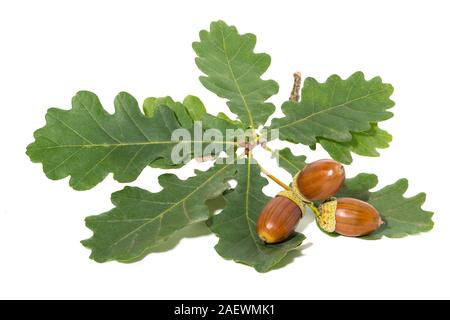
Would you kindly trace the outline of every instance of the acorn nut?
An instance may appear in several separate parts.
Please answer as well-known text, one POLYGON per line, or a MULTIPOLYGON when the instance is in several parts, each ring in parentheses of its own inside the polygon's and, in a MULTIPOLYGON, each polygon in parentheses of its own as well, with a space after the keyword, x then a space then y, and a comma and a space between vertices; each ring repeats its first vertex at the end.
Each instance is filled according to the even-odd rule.
POLYGON ((373 206, 366 202, 352 198, 340 198, 324 202, 319 208, 321 215, 318 219, 318 223, 321 228, 328 232, 335 232, 342 235, 350 237, 357 237, 367 235, 375 231, 384 223, 381 218, 379 213, 373 206))
POLYGON ((345 171, 343 165, 333 160, 327 159, 319 160, 306 165, 302 171, 300 171, 294 179, 294 183, 296 183, 297 190, 307 199, 311 201, 325 200, 336 194, 339 190, 344 182, 345 178, 345 171))
POLYGON ((302 216, 302 211, 298 203, 292 199, 281 195, 279 195, 270 200, 262 210, 256 225, 256 230, 260 239, 266 243, 278 243, 288 238, 294 231, 298 223, 302 216))

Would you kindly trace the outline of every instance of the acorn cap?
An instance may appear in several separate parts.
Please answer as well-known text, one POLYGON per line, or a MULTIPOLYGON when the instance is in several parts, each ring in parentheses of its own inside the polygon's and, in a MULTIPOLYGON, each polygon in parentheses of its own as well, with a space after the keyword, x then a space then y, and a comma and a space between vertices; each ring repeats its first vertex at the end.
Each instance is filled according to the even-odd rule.
POLYGON ((305 211, 305 204, 302 197, 294 190, 284 190, 280 192, 276 195, 279 196, 284 197, 290 200, 296 204, 300 209, 303 214, 305 211))
POLYGON ((301 172, 300 170, 293 178, 292 185, 292 190, 303 203, 311 203, 311 201, 304 196, 299 189, 298 186, 297 182, 298 176, 301 172))
POLYGON ((327 232, 331 233, 335 231, 336 227, 336 221, 337 199, 335 198, 330 198, 330 199, 324 202, 319 206, 319 210, 321 213, 320 217, 316 217, 317 223, 318 223, 320 228, 327 232))

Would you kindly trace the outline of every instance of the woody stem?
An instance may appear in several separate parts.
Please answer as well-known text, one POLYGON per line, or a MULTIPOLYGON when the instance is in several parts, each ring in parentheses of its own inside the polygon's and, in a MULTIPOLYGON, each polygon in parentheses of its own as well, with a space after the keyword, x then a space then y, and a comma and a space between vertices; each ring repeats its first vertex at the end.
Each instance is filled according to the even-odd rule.
POLYGON ((260 165, 258 163, 258 167, 259 166, 261 171, 269 178, 280 186, 286 190, 290 190, 291 188, 273 175, 265 169, 260 165))
POLYGON ((301 84, 301 73, 298 71, 293 74, 294 78, 294 82, 292 90, 290 96, 289 101, 296 102, 298 102, 300 98, 300 93, 299 95, 301 84))
POLYGON ((306 205, 308 205, 308 206, 313 212, 316 216, 317 217, 321 218, 319 217, 321 217, 321 213, 318 208, 313 204, 315 203, 310 203, 306 205))
MULTIPOLYGON (((301 73, 302 72, 298 71, 293 74, 294 78, 293 88, 292 89, 289 99, 289 101, 296 102, 298 102, 300 98, 300 91, 302 78, 301 77, 301 73)), ((273 150, 269 147, 266 145, 262 145, 263 149, 271 153, 273 153, 273 150)))

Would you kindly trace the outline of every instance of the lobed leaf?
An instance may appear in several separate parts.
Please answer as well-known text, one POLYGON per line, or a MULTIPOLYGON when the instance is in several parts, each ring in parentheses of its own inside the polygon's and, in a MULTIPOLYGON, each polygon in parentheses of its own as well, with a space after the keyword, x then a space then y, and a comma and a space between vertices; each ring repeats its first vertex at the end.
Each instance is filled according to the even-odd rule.
POLYGON ((318 142, 325 145, 326 149, 335 157, 347 163, 352 160, 348 155, 350 151, 368 155, 375 155, 375 148, 384 147, 386 143, 390 141, 390 136, 385 132, 375 128, 374 125, 378 122, 386 120, 392 117, 392 112, 386 111, 395 105, 390 99, 393 89, 391 85, 383 83, 378 76, 370 80, 365 80, 363 72, 356 72, 345 80, 336 75, 329 77, 325 83, 318 83, 314 78, 307 78, 302 89, 300 102, 286 101, 282 107, 285 118, 273 119, 270 129, 278 129, 280 139, 312 146, 318 142))
POLYGON ((187 129, 191 128, 193 124, 193 120, 190 115, 185 105, 179 102, 174 101, 170 96, 162 97, 158 98, 154 97, 150 97, 145 99, 143 105, 144 115, 150 118, 153 117, 155 112, 160 106, 167 107, 173 111, 178 121, 182 127, 187 129))
POLYGON ((281 167, 287 171, 293 176, 303 169, 306 164, 306 156, 301 155, 299 156, 295 156, 291 151, 289 148, 285 148, 276 152, 278 152, 278 163, 280 167, 281 167))
POLYGON ((98 262, 104 262, 112 260, 123 262, 131 262, 142 258, 180 229, 198 222, 205 221, 210 217, 209 207, 206 203, 207 199, 212 199, 222 194, 228 187, 227 181, 235 176, 236 170, 235 164, 218 164, 206 171, 197 171, 195 176, 184 181, 179 179, 174 174, 164 174, 159 177, 159 182, 163 190, 155 194, 139 188, 127 187, 120 191, 113 194, 112 199, 115 208, 103 214, 86 218, 86 224, 94 233, 90 239, 82 241, 83 245, 92 250, 91 258, 98 262))
MULTIPOLYGON (((170 97, 160 97, 162 98, 150 97, 144 100, 143 110, 146 116, 152 117, 156 109, 161 106, 168 107, 175 113, 180 123, 180 125, 187 129, 191 129, 194 123, 201 122, 201 127, 203 131, 211 129, 220 131, 224 139, 228 139, 226 135, 228 129, 232 130, 243 129, 243 124, 237 120, 232 120, 222 113, 220 113, 216 116, 207 113, 206 109, 202 101, 196 96, 188 95, 183 101, 183 103, 176 102, 170 97), (181 122, 179 119, 185 119, 181 122)), ((149 164, 151 167, 163 169, 174 169, 183 167, 185 163, 173 164, 170 159, 162 158, 158 158, 149 164)), ((232 136, 230 142, 234 139, 232 136)))
POLYGON ((275 110, 275 106, 265 101, 278 92, 278 84, 272 80, 262 80, 261 77, 270 66, 270 56, 264 53, 257 54, 253 52, 256 42, 256 37, 252 34, 240 35, 235 27, 229 26, 224 21, 211 22, 210 31, 202 30, 200 34, 200 42, 193 42, 193 48, 197 54, 196 63, 199 68, 206 76, 201 76, 200 81, 205 87, 219 96, 228 100, 227 104, 232 112, 236 114, 245 125, 255 129, 266 122, 268 118, 275 110))
POLYGON ((192 95, 187 95, 183 101, 183 105, 184 105, 192 121, 202 121, 204 115, 208 113, 207 112, 205 107, 202 101, 197 97, 192 95))
MULTIPOLYGON (((193 122, 184 105, 178 102, 175 102, 171 97, 167 96, 165 97, 149 97, 145 99, 143 105, 143 109, 145 116, 149 117, 153 117, 155 112, 157 108, 161 107, 167 107, 171 109, 174 113, 178 121, 182 127, 187 128, 192 128, 193 122)), ((175 164, 169 159, 163 158, 162 157, 156 159, 148 165, 154 168, 167 169, 175 169, 183 167, 185 163, 181 163, 175 164)))
POLYGON ((434 226, 432 219, 433 213, 422 209, 421 207, 425 201, 426 196, 424 192, 410 198, 406 198, 402 195, 407 191, 408 183, 407 179, 401 179, 394 183, 374 192, 368 191, 377 185, 378 180, 375 175, 362 173, 351 179, 347 179, 344 186, 336 197, 351 197, 366 201, 373 205, 378 211, 382 217, 384 224, 375 232, 362 238, 372 240, 381 238, 384 236, 391 238, 399 238, 424 232, 431 230, 434 226))
POLYGON ((375 174, 361 173, 356 176, 352 178, 347 178, 344 183, 344 184, 339 191, 336 196, 337 198, 342 197, 347 197, 356 198, 367 202, 370 197, 370 190, 376 187, 378 183, 378 178, 375 174))
POLYGON ((172 140, 171 136, 173 131, 182 128, 174 113, 168 107, 158 107, 151 118, 145 116, 140 112, 137 101, 130 95, 124 92, 118 94, 114 101, 115 113, 111 115, 104 110, 97 96, 91 92, 79 91, 72 100, 72 109, 64 110, 53 108, 48 110, 46 117, 47 125, 34 133, 35 141, 27 147, 27 153, 33 162, 40 162, 47 177, 56 180, 71 176, 69 184, 76 190, 84 190, 92 188, 104 179, 109 173, 113 173, 116 180, 120 182, 129 182, 135 180, 141 172, 147 165, 160 158, 170 159, 172 148, 179 143, 190 144, 192 151, 194 142, 206 146, 212 143, 234 146, 235 142, 226 142, 196 141, 190 138, 181 142, 172 140))
POLYGON ((218 235, 219 241, 215 248, 218 253, 226 259, 230 259, 253 267, 260 272, 266 272, 271 269, 286 256, 289 252, 298 248, 305 238, 302 234, 295 233, 292 237, 280 244, 270 245, 265 244, 259 238, 256 232, 256 221, 262 209, 270 199, 262 192, 262 188, 267 184, 267 180, 261 176, 259 168, 257 164, 252 163, 252 159, 246 159, 245 164, 238 165, 236 174, 237 186, 235 190, 225 195, 226 205, 225 209, 219 214, 212 217, 210 222, 211 230, 218 235))
POLYGON ((392 140, 392 136, 387 132, 379 128, 376 124, 372 124, 371 129, 361 132, 352 133, 352 139, 347 142, 337 142, 329 139, 319 138, 319 142, 322 146, 330 155, 334 159, 344 164, 350 164, 353 160, 351 154, 352 152, 363 156, 376 157, 380 156, 377 150, 379 148, 387 148, 392 140))
POLYGON ((81 190, 90 189, 103 180, 110 172, 114 172, 114 178, 121 182, 133 181, 147 164, 159 157, 167 157, 174 143, 171 139, 171 132, 180 126, 170 109, 161 108, 156 111, 154 117, 150 119, 146 118, 139 110, 136 100, 130 94, 122 92, 115 99, 115 114, 111 115, 104 110, 97 96, 91 92, 81 91, 72 98, 72 109, 64 110, 53 108, 48 110, 46 117, 47 125, 34 133, 35 142, 28 146, 27 153, 33 162, 42 162, 45 174, 51 179, 61 179, 70 175, 70 184, 74 189, 81 190))

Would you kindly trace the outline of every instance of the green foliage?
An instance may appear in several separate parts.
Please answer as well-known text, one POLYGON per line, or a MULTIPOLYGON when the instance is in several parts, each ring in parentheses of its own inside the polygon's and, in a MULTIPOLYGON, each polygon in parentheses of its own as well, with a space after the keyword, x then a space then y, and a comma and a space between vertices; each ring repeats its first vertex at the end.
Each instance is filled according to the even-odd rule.
POLYGON ((183 101, 183 105, 184 105, 192 121, 202 121, 204 116, 207 112, 205 107, 203 103, 199 98, 195 96, 190 95, 185 97, 183 101))
POLYGON ((379 128, 376 124, 372 124, 371 129, 362 132, 352 133, 352 139, 347 142, 338 142, 323 138, 319 138, 319 142, 322 146, 330 155, 334 159, 344 164, 351 164, 352 160, 351 152, 364 156, 375 157, 380 156, 376 148, 388 148, 389 144, 392 140, 392 136, 385 131, 379 128))
MULTIPOLYGON (((102 106, 97 96, 91 92, 81 91, 75 95, 72 101, 72 109, 64 110, 52 108, 48 110, 46 117, 47 122, 46 126, 36 131, 34 136, 36 141, 28 146, 27 153, 33 162, 42 162, 45 174, 51 179, 61 179, 71 175, 70 184, 75 190, 86 190, 92 188, 104 179, 109 173, 113 173, 116 180, 120 182, 133 182, 145 167, 150 164, 155 167, 164 168, 176 168, 184 164, 172 164, 171 159, 172 148, 180 142, 172 140, 172 132, 177 129, 184 128, 192 129, 192 120, 183 104, 174 102, 170 97, 147 99, 144 108, 147 117, 140 112, 137 101, 130 94, 122 92, 115 98, 115 111, 113 115, 107 113, 102 106)), ((183 140, 183 143, 192 145, 190 150, 194 150, 194 142, 199 143, 206 148, 212 141, 206 141, 183 140)), ((215 143, 221 144, 233 147, 235 143, 231 141, 220 141, 215 143)), ((205 121, 206 128, 209 123, 205 121)))
POLYGON ((97 216, 91 216, 86 219, 86 224, 94 233, 93 238, 83 241, 84 245, 92 250, 91 258, 98 262, 113 260, 124 262, 134 261, 143 257, 149 253, 157 246, 183 228, 196 223, 207 220, 210 216, 209 209, 205 202, 209 199, 215 198, 228 188, 227 181, 233 177, 236 172, 236 166, 232 164, 217 165, 204 172, 197 171, 195 176, 184 181, 171 174, 166 174, 159 177, 159 182, 163 190, 157 193, 151 193, 143 189, 128 187, 112 195, 112 201, 115 206, 112 210, 97 216))
MULTIPOLYGON (((181 141, 195 151, 194 144, 198 143, 203 151, 212 144, 224 147, 229 155, 244 145, 226 134, 229 129, 251 129, 252 142, 267 139, 258 130, 275 111, 275 106, 267 100, 279 91, 276 81, 261 79, 270 64, 270 56, 264 53, 255 53, 256 37, 252 34, 239 34, 236 28, 222 21, 212 22, 209 31, 200 31, 200 41, 192 43, 197 56, 195 62, 204 75, 200 77, 201 83, 215 94, 226 99, 230 110, 238 119, 234 120, 221 112, 216 115, 209 114, 203 102, 197 97, 189 95, 181 103, 169 97, 151 97, 144 100, 142 113, 136 100, 126 92, 119 93, 114 102, 115 111, 112 115, 104 109, 96 95, 87 91, 80 91, 72 98, 72 108, 68 110, 50 108, 46 115, 46 125, 34 133, 35 141, 27 147, 27 154, 33 162, 42 163, 45 174, 51 179, 60 179, 70 176, 69 184, 76 190, 90 189, 99 183, 111 172, 118 182, 130 182, 136 179, 145 167, 172 169, 182 167, 185 163, 172 163, 171 156, 172 148, 181 142, 171 140, 174 129, 187 129, 192 138, 181 141), (227 138, 223 142, 204 137, 198 138, 192 133, 201 127, 201 134, 215 130, 227 138)), ((261 176, 261 171, 248 149, 239 159, 242 163, 221 164, 218 160, 208 171, 195 171, 195 176, 183 181, 171 174, 163 174, 158 178, 163 191, 154 193, 135 187, 129 187, 112 194, 113 209, 102 214, 86 218, 86 224, 93 232, 92 237, 81 242, 91 251, 91 258, 99 263, 114 260, 122 262, 134 262, 182 238, 190 228, 207 224, 219 239, 215 249, 223 258, 252 266, 261 273, 279 267, 280 262, 299 252, 299 247, 306 237, 296 232, 282 244, 268 245, 261 241, 256 232, 256 222, 261 211, 270 198, 261 191, 268 181, 261 176), (231 178, 237 182, 237 188, 231 189, 228 182, 231 178)), ((268 129, 279 129, 280 139, 307 146, 314 151, 318 142, 335 159, 346 164, 352 163, 352 153, 372 157, 379 156, 378 149, 387 148, 393 136, 378 127, 378 123, 393 116, 388 110, 395 104, 389 99, 394 89, 377 77, 366 81, 362 72, 356 72, 345 80, 336 75, 329 77, 323 84, 310 77, 305 80, 299 102, 287 101, 282 106, 283 118, 274 119, 268 129)), ((385 225, 364 239, 397 238, 429 231, 433 228, 432 212, 424 211, 421 207, 425 200, 424 192, 408 199, 403 196, 409 185, 405 178, 377 191, 370 191, 378 185, 377 175, 363 173, 347 180, 336 197, 352 197, 369 202, 381 213, 385 225)), ((279 165, 293 176, 306 165, 306 156, 296 156, 286 147, 278 152, 279 165)))
MULTIPOLYGON (((143 105, 143 109, 145 116, 152 118, 155 112, 158 107, 167 107, 171 109, 174 113, 178 121, 182 127, 187 128, 192 128, 193 123, 185 105, 174 101, 171 97, 168 96, 164 97, 150 97, 145 99, 143 105)), ((169 169, 175 169, 183 167, 184 163, 173 164, 170 159, 162 158, 157 158, 149 164, 152 168, 169 169)))
POLYGON ((278 151, 278 156, 279 166, 286 170, 293 176, 301 170, 303 169, 306 164, 306 156, 301 155, 299 156, 295 156, 288 147, 283 149, 278 151))
POLYGON ((352 178, 347 178, 344 184, 341 188, 336 197, 350 197, 359 199, 367 202, 370 197, 370 190, 376 187, 378 183, 378 178, 375 174, 361 173, 356 176, 352 178))
POLYGON ((199 68, 206 76, 201 76, 200 81, 205 87, 219 96, 228 100, 228 105, 231 111, 236 114, 245 125, 252 129, 264 124, 275 109, 274 105, 265 101, 278 92, 278 84, 272 80, 262 80, 261 77, 269 67, 271 61, 270 56, 264 53, 257 54, 253 52, 256 42, 256 37, 252 34, 240 35, 235 27, 229 26, 224 21, 211 22, 210 31, 202 30, 200 34, 200 42, 194 42, 193 47, 197 55, 196 63, 199 68))
MULTIPOLYGON (((361 145, 368 144, 372 156, 376 147, 380 147, 379 136, 373 141, 374 129, 376 134, 386 136, 386 133, 377 132, 373 125, 378 122, 386 120, 392 117, 392 113, 386 110, 395 105, 389 98, 393 91, 393 87, 388 84, 384 84, 378 76, 366 81, 362 72, 357 72, 345 80, 336 75, 329 77, 325 83, 320 83, 312 78, 307 78, 302 89, 300 102, 286 101, 281 108, 286 117, 273 120, 270 128, 279 130, 280 139, 296 143, 301 143, 309 146, 329 140, 334 141, 334 148, 329 142, 325 142, 327 150, 331 150, 331 155, 349 162, 349 156, 344 157, 343 153, 357 150, 361 153, 367 153, 361 145), (355 138, 355 133, 367 132, 355 138), (336 145, 340 145, 340 149, 336 151, 336 145)), ((384 137, 381 147, 386 143, 387 138, 384 137)))
POLYGON ((257 164, 252 163, 251 157, 243 164, 237 166, 237 173, 235 177, 237 182, 237 186, 235 190, 225 196, 226 206, 223 212, 211 218, 211 230, 218 235, 219 241, 215 248, 222 257, 252 266, 259 272, 265 272, 270 270, 282 260, 289 252, 298 248, 305 238, 302 234, 295 233, 286 241, 280 244, 268 245, 261 241, 256 232, 256 221, 262 209, 270 199, 262 192, 262 188, 267 184, 267 180, 261 176, 259 168, 257 164))
POLYGON ((28 146, 27 153, 33 162, 39 162, 43 164, 44 171, 48 178, 56 180, 71 176, 70 185, 77 190, 84 190, 92 188, 112 172, 116 180, 120 182, 129 182, 135 180, 144 168, 150 163, 159 158, 169 159, 172 148, 179 141, 171 141, 171 135, 174 129, 180 128, 180 124, 170 109, 162 107, 156 109, 152 118, 147 118, 140 112, 137 101, 130 95, 124 92, 118 94, 114 102, 116 112, 112 115, 104 110, 97 96, 91 92, 79 91, 72 100, 72 109, 66 110, 52 108, 48 110, 46 117, 47 125, 34 133, 35 142, 28 146))
MULTIPOLYGON (((234 130, 243 128, 243 124, 237 120, 230 120, 225 114, 220 113, 216 116, 207 113, 206 109, 202 101, 196 96, 189 95, 184 98, 183 103, 176 102, 169 96, 159 98, 151 97, 145 99, 143 106, 144 114, 148 117, 153 117, 155 110, 159 107, 168 107, 174 112, 182 128, 191 129, 195 121, 200 121, 203 130, 212 129, 220 131, 225 138, 226 136, 226 130, 230 129, 234 130)), ((162 158, 158 158, 150 163, 149 165, 154 168, 167 169, 175 169, 183 167, 185 163, 173 164, 170 159, 162 158)))
POLYGON ((168 96, 159 98, 151 97, 144 100, 143 108, 145 116, 149 117, 149 118, 153 117, 155 112, 160 106, 167 107, 173 111, 178 121, 183 128, 188 128, 192 127, 193 123, 192 119, 187 109, 183 104, 179 102, 175 102, 171 97, 168 96))
POLYGON ((433 223, 432 219, 433 213, 428 211, 424 211, 421 207, 425 201, 426 197, 425 193, 420 193, 410 198, 406 198, 402 195, 407 191, 408 183, 407 179, 401 179, 394 183, 374 192, 368 191, 377 185, 377 177, 372 174, 361 174, 351 179, 347 179, 345 183, 345 187, 339 192, 338 197, 352 197, 369 202, 376 208, 382 217, 384 223, 381 228, 364 238, 367 239, 379 239, 385 236, 391 238, 399 238, 428 231, 433 228, 433 223))

